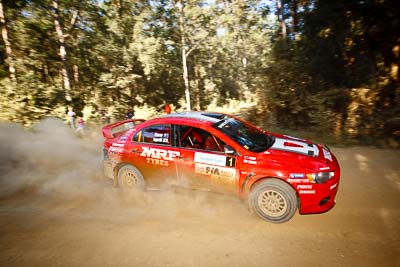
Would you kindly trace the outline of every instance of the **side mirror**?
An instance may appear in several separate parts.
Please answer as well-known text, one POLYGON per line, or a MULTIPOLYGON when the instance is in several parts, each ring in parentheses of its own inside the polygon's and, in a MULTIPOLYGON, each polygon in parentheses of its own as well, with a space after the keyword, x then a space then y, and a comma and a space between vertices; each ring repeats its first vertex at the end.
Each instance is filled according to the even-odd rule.
POLYGON ((228 145, 226 145, 225 144, 224 149, 225 154, 234 155, 235 153, 234 149, 228 145))

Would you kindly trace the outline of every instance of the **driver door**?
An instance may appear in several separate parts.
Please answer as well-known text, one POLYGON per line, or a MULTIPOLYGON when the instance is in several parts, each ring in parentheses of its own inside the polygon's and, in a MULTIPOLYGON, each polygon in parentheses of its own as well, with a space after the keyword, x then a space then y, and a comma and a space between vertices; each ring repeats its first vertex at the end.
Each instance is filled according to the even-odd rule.
POLYGON ((235 194, 237 189, 238 170, 236 166, 236 157, 232 154, 227 155, 224 151, 225 143, 216 137, 204 130, 194 127, 180 125, 177 128, 177 133, 179 137, 177 144, 180 148, 181 155, 177 160, 178 182, 182 187, 194 189, 225 193, 230 193, 235 194))

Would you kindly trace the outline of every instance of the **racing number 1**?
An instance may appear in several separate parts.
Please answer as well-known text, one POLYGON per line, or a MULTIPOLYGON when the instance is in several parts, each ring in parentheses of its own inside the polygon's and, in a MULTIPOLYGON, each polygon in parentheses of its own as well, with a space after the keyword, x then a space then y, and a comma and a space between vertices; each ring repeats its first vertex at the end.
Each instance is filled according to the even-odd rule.
POLYGON ((236 158, 231 157, 227 157, 226 162, 226 166, 230 167, 234 167, 236 162, 236 158))

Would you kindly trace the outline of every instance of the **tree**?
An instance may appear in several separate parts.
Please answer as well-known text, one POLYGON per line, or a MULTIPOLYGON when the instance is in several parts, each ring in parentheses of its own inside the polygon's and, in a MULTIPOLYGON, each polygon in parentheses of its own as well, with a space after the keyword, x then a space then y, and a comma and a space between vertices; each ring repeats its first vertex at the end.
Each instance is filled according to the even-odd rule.
POLYGON ((6 21, 3 3, 3 0, 1 0, 0 3, 0 26, 2 34, 2 38, 5 46, 6 57, 6 61, 8 64, 9 73, 11 81, 16 82, 15 66, 13 52, 11 44, 9 40, 8 33, 7 21, 6 21))
POLYGON ((281 35, 281 39, 286 40, 287 36, 287 29, 285 19, 284 5, 283 0, 276 0, 277 17, 280 24, 281 35))
MULTIPOLYGON (((187 110, 191 110, 190 83, 188 71, 188 58, 191 53, 207 44, 210 37, 213 32, 212 24, 210 24, 210 19, 206 12, 210 12, 212 8, 206 3, 202 3, 205 1, 183 1, 179 0, 176 4, 178 9, 179 25, 180 46, 182 62, 182 72, 185 89, 186 106, 187 110)), ((194 59, 193 61, 192 59, 193 69, 197 69, 194 59)), ((196 73, 193 76, 197 78, 196 73)))
MULTIPOLYGON (((63 25, 61 24, 60 13, 58 2, 58 0, 54 0, 52 1, 54 16, 54 24, 56 32, 58 37, 59 45, 59 52, 62 63, 62 69, 61 71, 62 75, 66 101, 71 103, 72 99, 70 92, 71 90, 71 85, 68 70, 67 54, 65 41, 65 37, 63 30, 63 25)), ((77 11, 75 11, 72 18, 70 27, 73 27, 76 21, 77 11)))
POLYGON ((185 7, 182 1, 178 1, 177 5, 179 9, 179 22, 181 38, 181 52, 182 58, 183 78, 185 87, 186 107, 189 112, 191 110, 190 95, 189 80, 188 76, 187 57, 190 51, 187 51, 186 47, 187 45, 185 35, 186 33, 185 28, 185 24, 184 20, 185 18, 184 7, 185 7))

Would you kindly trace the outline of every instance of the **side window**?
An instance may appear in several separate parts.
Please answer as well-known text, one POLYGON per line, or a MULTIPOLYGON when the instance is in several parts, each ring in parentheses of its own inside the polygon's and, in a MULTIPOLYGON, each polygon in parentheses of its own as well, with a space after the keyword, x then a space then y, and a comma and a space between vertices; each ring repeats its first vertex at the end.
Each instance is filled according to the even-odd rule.
POLYGON ((180 147, 184 147, 188 148, 204 150, 213 151, 223 152, 224 150, 225 143, 216 137, 206 131, 195 127, 185 126, 180 125, 179 130, 179 143, 180 147))
POLYGON ((134 135, 133 140, 135 142, 149 143, 165 145, 170 145, 171 143, 171 136, 170 125, 155 125, 145 128, 138 132, 134 135))

